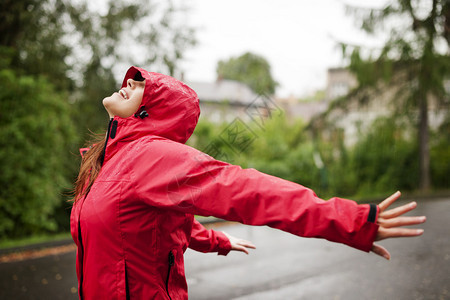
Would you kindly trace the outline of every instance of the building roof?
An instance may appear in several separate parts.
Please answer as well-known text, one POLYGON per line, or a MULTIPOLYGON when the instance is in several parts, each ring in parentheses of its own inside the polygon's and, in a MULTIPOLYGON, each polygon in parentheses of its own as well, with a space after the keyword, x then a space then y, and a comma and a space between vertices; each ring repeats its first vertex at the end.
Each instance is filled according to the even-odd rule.
POLYGON ((258 96, 246 85, 237 81, 221 79, 214 82, 186 82, 186 84, 194 90, 197 94, 201 102, 214 102, 218 103, 223 102, 227 102, 231 104, 248 105, 254 101, 258 96))

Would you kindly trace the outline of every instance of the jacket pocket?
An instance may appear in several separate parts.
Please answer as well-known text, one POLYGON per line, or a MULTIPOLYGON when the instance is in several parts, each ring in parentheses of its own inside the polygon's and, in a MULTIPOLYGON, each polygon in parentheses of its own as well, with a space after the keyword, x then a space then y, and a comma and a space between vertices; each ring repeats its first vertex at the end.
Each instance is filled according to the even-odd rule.
POLYGON ((169 282, 172 268, 173 268, 175 262, 175 258, 173 253, 172 250, 171 250, 168 255, 168 270, 165 285, 167 294, 169 298, 170 299, 171 299, 169 291, 169 282))

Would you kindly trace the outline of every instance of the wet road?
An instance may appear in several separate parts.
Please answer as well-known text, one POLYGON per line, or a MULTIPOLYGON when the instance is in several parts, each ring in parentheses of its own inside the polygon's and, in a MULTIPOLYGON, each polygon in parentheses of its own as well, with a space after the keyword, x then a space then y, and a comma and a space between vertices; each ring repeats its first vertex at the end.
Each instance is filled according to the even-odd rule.
POLYGON ((186 265, 190 297, 194 299, 344 299, 352 300, 371 299, 450 299, 450 198, 419 203, 415 213, 428 215, 427 223, 420 227, 425 229, 425 234, 419 238, 389 240, 381 242, 391 253, 392 257, 391 261, 387 261, 373 254, 369 254, 352 249, 346 246, 315 239, 307 239, 297 238, 288 234, 265 227, 228 226, 220 229, 233 235, 253 241, 258 248, 248 256, 240 253, 231 253, 226 257, 218 257, 212 254, 200 254, 189 250, 186 256, 186 265))
MULTIPOLYGON (((428 215, 427 223, 420 226, 425 229, 425 233, 421 238, 389 240, 380 243, 391 251, 392 261, 387 261, 372 254, 368 254, 340 245, 321 240, 297 238, 291 235, 265 227, 252 227, 240 225, 229 225, 218 228, 236 236, 248 239, 255 243, 258 249, 251 252, 250 256, 240 253, 231 253, 226 257, 218 256, 214 254, 203 254, 188 250, 185 257, 190 299, 363 299, 450 299, 450 198, 420 202, 416 213, 428 215)), ((76 299, 75 252, 14 263, 0 263, 0 299, 76 299)))
POLYGON ((29 300, 40 299, 46 300, 59 299, 69 300, 74 299, 78 299, 77 292, 77 281, 75 267, 75 251, 59 255, 55 255, 11 263, 4 263, 0 264, 0 299, 16 300, 25 299, 29 300))

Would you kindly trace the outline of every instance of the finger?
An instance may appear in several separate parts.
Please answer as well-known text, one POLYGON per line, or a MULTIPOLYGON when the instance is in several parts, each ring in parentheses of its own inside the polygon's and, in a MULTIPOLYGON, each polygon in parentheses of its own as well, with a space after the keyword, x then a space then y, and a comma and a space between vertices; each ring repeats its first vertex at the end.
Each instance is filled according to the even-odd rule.
POLYGON ((378 255, 383 257, 388 260, 390 260, 391 257, 389 252, 383 247, 377 244, 373 244, 371 251, 378 255))
POLYGON ((401 196, 401 195, 400 191, 398 191, 396 192, 387 198, 379 204, 380 212, 382 212, 385 210, 401 196))
POLYGON ((399 228, 386 228, 380 227, 378 231, 376 239, 377 241, 382 240, 387 238, 408 237, 413 237, 422 235, 424 231, 423 229, 419 229, 399 228))
POLYGON ((247 254, 248 255, 249 253, 247 249, 245 247, 236 245, 234 248, 234 250, 243 252, 247 254))
POLYGON ((421 224, 425 222, 427 217, 423 216, 416 216, 412 217, 398 217, 390 219, 378 218, 377 223, 386 228, 400 227, 405 226, 421 224))
POLYGON ((256 248, 256 246, 252 243, 248 241, 244 240, 240 240, 239 242, 238 240, 238 244, 243 246, 247 248, 257 249, 256 248))
POLYGON ((417 203, 416 202, 413 202, 406 204, 396 208, 385 211, 381 213, 380 212, 380 217, 387 218, 393 218, 404 214, 416 208, 417 207, 417 203))

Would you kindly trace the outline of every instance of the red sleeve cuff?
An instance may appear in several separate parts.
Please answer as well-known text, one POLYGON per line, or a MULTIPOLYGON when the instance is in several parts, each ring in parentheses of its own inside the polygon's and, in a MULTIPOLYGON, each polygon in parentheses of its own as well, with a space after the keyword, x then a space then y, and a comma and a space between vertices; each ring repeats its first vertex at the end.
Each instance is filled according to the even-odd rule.
POLYGON ((350 245, 358 249, 366 252, 370 252, 371 250, 377 234, 379 226, 377 222, 379 211, 379 207, 374 204, 369 204, 369 209, 367 215, 367 221, 361 228, 358 234, 360 238, 357 242, 352 245, 350 245))
POLYGON ((225 235, 225 234, 219 231, 215 231, 217 238, 218 242, 218 255, 222 255, 226 256, 231 250, 231 244, 229 240, 225 235))

